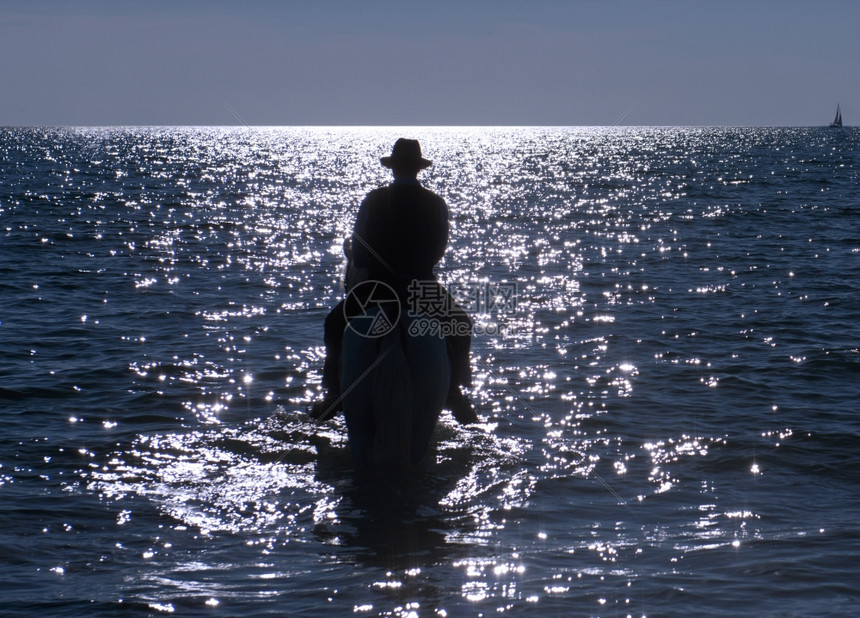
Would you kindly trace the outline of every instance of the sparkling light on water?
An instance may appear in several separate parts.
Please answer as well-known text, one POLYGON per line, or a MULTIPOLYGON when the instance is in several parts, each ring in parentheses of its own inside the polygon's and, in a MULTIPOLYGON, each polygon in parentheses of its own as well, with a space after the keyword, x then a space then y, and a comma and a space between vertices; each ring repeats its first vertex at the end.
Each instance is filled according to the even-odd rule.
MULTIPOLYGON (((844 498, 855 445, 843 419, 855 409, 857 244, 849 206, 858 182, 851 147, 816 131, 681 129, 165 129, 59 129, 3 139, 16 173, 6 172, 0 227, 15 258, 0 254, 8 281, 0 325, 8 356, 2 391, 10 408, 0 481, 9 501, 61 499, 87 508, 41 505, 37 545, 27 578, 13 582, 19 590, 42 584, 32 573, 69 582, 65 594, 80 598, 84 574, 105 584, 104 604, 136 602, 143 612, 241 614, 261 607, 286 614, 326 610, 333 615, 630 614, 694 613, 716 596, 729 612, 762 609, 762 594, 803 597, 830 583, 790 564, 803 552, 850 569, 853 527, 844 498), (438 273, 446 283, 515 288, 514 306, 476 313, 472 360, 481 423, 464 428, 444 416, 429 469, 404 486, 368 487, 352 477, 342 418, 317 427, 302 411, 319 395, 323 319, 341 293, 342 247, 363 194, 389 179, 378 161, 400 134, 418 137, 433 165, 422 177, 451 207, 451 241, 438 273), (839 456, 818 452, 835 443, 839 456)), ((846 576, 836 571, 832 591, 836 598, 846 576)))

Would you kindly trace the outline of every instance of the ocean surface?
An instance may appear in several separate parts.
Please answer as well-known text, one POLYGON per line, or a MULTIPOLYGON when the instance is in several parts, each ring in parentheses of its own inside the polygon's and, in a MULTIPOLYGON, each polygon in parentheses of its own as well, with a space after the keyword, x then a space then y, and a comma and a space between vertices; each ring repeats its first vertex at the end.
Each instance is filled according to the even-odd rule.
POLYGON ((852 615, 860 594, 860 130, 848 128, 0 128, 0 616, 615 616, 852 615), (342 294, 342 250, 363 194, 390 179, 379 162, 398 136, 418 138, 433 164, 420 179, 447 200, 451 211, 451 242, 438 276, 452 288, 515 291, 504 305, 476 302, 472 362, 481 424, 461 427, 446 413, 439 426, 430 465, 405 482, 371 485, 353 475, 342 418, 317 425, 304 412, 320 394, 323 319, 342 294))

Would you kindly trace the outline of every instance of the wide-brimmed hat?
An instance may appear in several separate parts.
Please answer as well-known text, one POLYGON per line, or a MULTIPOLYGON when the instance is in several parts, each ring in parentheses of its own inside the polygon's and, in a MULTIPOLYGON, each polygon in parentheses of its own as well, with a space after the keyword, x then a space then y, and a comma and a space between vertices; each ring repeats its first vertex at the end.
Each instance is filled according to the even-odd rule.
POLYGON ((382 165, 391 169, 407 169, 420 170, 432 165, 432 161, 427 160, 422 157, 419 141, 411 139, 399 138, 395 143, 393 147, 391 156, 381 158, 380 160, 382 165))

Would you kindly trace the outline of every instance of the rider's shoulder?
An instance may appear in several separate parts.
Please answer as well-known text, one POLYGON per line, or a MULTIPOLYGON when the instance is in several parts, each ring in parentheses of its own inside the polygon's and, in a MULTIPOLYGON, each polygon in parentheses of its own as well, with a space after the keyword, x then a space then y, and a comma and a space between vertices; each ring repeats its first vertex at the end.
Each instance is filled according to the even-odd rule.
POLYGON ((389 187, 384 186, 373 189, 366 194, 362 201, 362 206, 377 204, 383 201, 388 193, 389 187))

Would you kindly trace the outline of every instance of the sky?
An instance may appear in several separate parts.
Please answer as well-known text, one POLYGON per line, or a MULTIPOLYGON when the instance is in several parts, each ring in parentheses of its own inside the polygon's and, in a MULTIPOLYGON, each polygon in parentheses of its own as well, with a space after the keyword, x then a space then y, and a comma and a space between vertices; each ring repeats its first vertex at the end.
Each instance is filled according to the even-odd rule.
POLYGON ((830 123, 840 102, 846 125, 857 124, 860 113, 860 2, 853 0, 521 0, 429 0, 425 2, 338 0, 0 0, 0 125, 16 125, 528 125, 814 126, 830 123))

